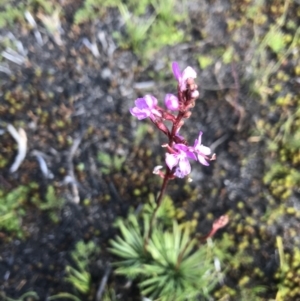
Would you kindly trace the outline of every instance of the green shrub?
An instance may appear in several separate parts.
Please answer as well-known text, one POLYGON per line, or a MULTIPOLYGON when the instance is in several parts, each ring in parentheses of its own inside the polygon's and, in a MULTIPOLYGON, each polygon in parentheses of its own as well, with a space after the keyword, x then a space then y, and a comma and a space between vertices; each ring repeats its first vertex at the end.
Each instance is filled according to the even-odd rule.
POLYGON ((183 227, 174 221, 171 229, 165 229, 161 226, 156 225, 152 230, 148 242, 146 238, 148 234, 149 226, 149 215, 142 214, 143 227, 141 227, 137 216, 131 213, 126 220, 118 220, 117 225, 120 229, 121 235, 110 241, 112 247, 110 250, 113 254, 117 255, 121 260, 115 263, 116 269, 116 273, 137 280, 142 294, 152 299, 166 301, 196 300, 200 296, 207 296, 216 283, 217 280, 213 263, 213 255, 206 244, 198 248, 196 239, 191 238, 190 232, 187 227, 183 227))

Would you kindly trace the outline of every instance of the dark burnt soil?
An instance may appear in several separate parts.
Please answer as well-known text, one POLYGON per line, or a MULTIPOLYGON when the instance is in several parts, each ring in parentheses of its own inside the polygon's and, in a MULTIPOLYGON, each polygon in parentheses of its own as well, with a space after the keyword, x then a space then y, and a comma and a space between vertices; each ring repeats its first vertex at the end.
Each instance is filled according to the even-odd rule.
MULTIPOLYGON (((0 30, 3 37, 11 31, 27 52, 21 65, 8 60, 3 61, 10 71, 0 73, 0 126, 4 131, 9 123, 26 131, 28 142, 27 156, 18 170, 12 174, 8 172, 16 154, 15 142, 6 130, 0 137, 1 145, 0 149, 1 159, 5 159, 0 177, 0 189, 7 190, 34 182, 38 183, 37 193, 43 201, 48 185, 54 186, 57 194, 67 201, 58 212, 59 220, 56 224, 29 199, 23 203, 26 213, 21 222, 24 238, 18 238, 12 233, 0 231, 0 292, 12 298, 17 298, 27 291, 36 291, 41 300, 60 292, 74 292, 74 288, 62 280, 66 276, 65 267, 73 264, 70 254, 78 240, 93 241, 100 247, 100 253, 91 259, 92 291, 83 300, 93 300, 106 269, 113 258, 107 251, 108 242, 116 233, 113 223, 118 216, 126 216, 130 207, 137 208, 139 204, 147 201, 149 193, 156 193, 159 189, 161 181, 152 174, 153 167, 164 162, 164 150, 160 146, 166 140, 145 121, 138 122, 128 113, 136 97, 149 93, 154 94, 162 103, 164 94, 176 90, 169 62, 178 61, 182 69, 189 64, 197 70, 201 96, 182 130, 181 134, 192 144, 200 131, 204 131, 203 140, 204 145, 211 146, 218 159, 208 167, 193 164, 192 169, 192 183, 179 179, 174 180, 167 189, 177 208, 182 208, 187 214, 182 219, 197 219, 197 232, 207 234, 214 219, 226 213, 232 218, 230 224, 218 233, 217 237, 222 237, 223 233, 229 233, 232 240, 232 252, 247 238, 249 245, 245 252, 254 258, 251 269, 246 265, 229 271, 225 281, 227 286, 235 288, 243 275, 251 273, 256 266, 264 273, 258 281, 253 275, 253 284, 268 286, 266 297, 275 298, 276 290, 272 275, 278 266, 275 247, 275 236, 281 234, 280 226, 261 232, 261 218, 266 212, 268 191, 262 182, 264 171, 265 141, 254 137, 255 121, 262 116, 267 116, 267 104, 261 105, 259 97, 251 91, 252 81, 251 76, 245 76, 246 65, 241 63, 252 40, 251 30, 242 32, 239 40, 233 43, 240 62, 218 66, 213 66, 201 71, 198 66, 197 57, 199 53, 207 53, 216 48, 230 45, 231 38, 227 23, 230 13, 233 19, 242 13, 228 1, 215 1, 211 4, 201 1, 191 5, 191 42, 161 50, 144 66, 132 52, 117 48, 112 52, 108 46, 113 45, 112 32, 119 31, 121 26, 117 12, 113 10, 100 21, 80 26, 72 25, 72 17, 77 5, 65 3, 65 16, 62 22, 64 32, 61 36, 62 44, 58 45, 46 31, 41 31, 44 44, 39 45, 32 30, 28 26, 17 24, 12 29, 0 30), (112 167, 108 175, 102 170, 107 162, 100 162, 97 158, 99 151, 126 159, 120 168, 112 167), (54 178, 45 178, 33 151, 41 151, 54 178), (95 42, 100 52, 96 58, 84 44, 84 38, 95 42), (76 182, 80 200, 79 204, 75 204, 76 196, 68 180, 71 173, 76 182), (251 228, 244 227, 242 233, 237 231, 238 225, 245 226, 247 217, 256 222, 251 228), (139 84, 150 81, 150 88, 141 89, 139 84), (253 247, 252 243, 255 238, 259 238, 259 249, 253 247), (104 34, 107 46, 100 41, 99 33, 104 34), (75 142, 79 144, 74 153, 72 147, 75 142), (145 131, 138 135, 140 125, 145 131)), ((121 295, 120 300, 129 300, 137 295, 134 287, 124 289, 125 280, 117 279, 117 292, 121 295)), ((112 274, 108 282, 113 284, 116 280, 112 274)))

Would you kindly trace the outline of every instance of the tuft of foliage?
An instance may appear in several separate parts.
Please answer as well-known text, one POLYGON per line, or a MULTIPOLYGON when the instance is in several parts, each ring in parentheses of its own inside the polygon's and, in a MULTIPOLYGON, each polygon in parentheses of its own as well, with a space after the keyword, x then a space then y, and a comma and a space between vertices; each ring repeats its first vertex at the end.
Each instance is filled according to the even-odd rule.
POLYGON ((90 242, 86 244, 82 241, 79 241, 76 245, 74 251, 70 254, 76 266, 76 268, 68 265, 66 268, 67 277, 65 279, 66 281, 71 283, 78 291, 85 294, 90 291, 91 280, 91 276, 88 270, 88 265, 90 261, 90 257, 99 252, 99 250, 96 246, 94 242, 90 241, 90 242))
MULTIPOLYGON (((156 218, 162 225, 167 226, 172 226, 172 224, 176 214, 176 210, 173 202, 170 196, 166 195, 165 195, 162 202, 161 206, 160 206, 156 215, 156 218)), ((149 215, 149 219, 153 213, 156 207, 155 198, 154 194, 150 194, 149 197, 149 202, 144 205, 143 209, 143 213, 149 215)))
POLYGON ((143 274, 148 276, 139 283, 143 294, 151 298, 157 298, 162 301, 180 300, 197 300, 199 296, 207 296, 216 283, 215 273, 210 254, 206 246, 200 248, 196 248, 196 240, 191 238, 188 228, 182 228, 174 220, 172 231, 166 231, 156 228, 152 235, 149 243, 148 250, 152 257, 150 264, 145 264, 143 274))
POLYGON ((78 10, 76 12, 74 16, 74 23, 78 25, 89 21, 92 21, 96 19, 100 16, 101 17, 105 12, 107 7, 116 7, 119 1, 117 0, 85 0, 82 7, 78 10))
POLYGON ((51 1, 43 0, 32 0, 20 1, 4 0, 0 0, 0 29, 8 26, 10 27, 14 25, 16 21, 25 22, 24 14, 26 10, 31 12, 39 10, 43 11, 47 14, 52 14, 56 7, 51 1))
POLYGON ((208 296, 210 291, 215 285, 217 280, 213 263, 213 258, 208 246, 204 245, 198 248, 196 239, 191 238, 190 232, 187 227, 183 227, 174 221, 172 227, 167 229, 157 225, 153 227, 149 241, 145 245, 145 238, 149 229, 149 215, 142 213, 141 217, 143 224, 142 228, 137 216, 131 213, 125 221, 121 219, 117 221, 117 225, 120 229, 121 235, 110 241, 111 246, 110 251, 122 259, 115 263, 116 269, 116 273, 126 276, 132 279, 136 279, 143 295, 152 299, 166 301, 176 300, 180 301, 187 300, 196 300, 200 296, 208 296))
MULTIPOLYGON (((118 41, 122 48, 132 48, 136 52, 140 51, 143 44, 147 41, 145 38, 148 34, 148 32, 153 24, 156 18, 155 13, 148 17, 141 18, 140 16, 136 16, 130 12, 127 6, 120 2, 119 7, 120 13, 126 25, 126 29, 127 39, 119 33, 115 33, 114 36, 118 41)), ((145 43, 144 48, 145 50, 145 43)))
POLYGON ((20 239, 23 235, 23 232, 21 226, 22 221, 22 217, 26 214, 23 204, 28 201, 30 191, 31 187, 29 186, 20 186, 7 193, 1 190, 0 191, 0 230, 3 230, 11 232, 15 232, 20 239))
MULTIPOLYGON (((177 12, 176 1, 174 0, 159 1, 155 0, 129 0, 125 2, 120 0, 85 0, 83 6, 75 13, 74 20, 74 24, 79 24, 92 21, 103 16, 108 8, 114 8, 118 9, 125 25, 125 35, 115 31, 114 36, 121 47, 126 49, 131 48, 137 54, 145 58, 161 48, 168 45, 174 45, 183 41, 186 35, 183 30, 178 29, 178 24, 186 19, 183 12, 177 12)), ((179 7, 182 9, 182 5, 179 7)))
POLYGON ((45 197, 45 202, 39 204, 39 208, 42 210, 46 210, 55 209, 61 208, 64 202, 64 200, 56 196, 55 190, 53 186, 49 185, 47 188, 47 191, 45 197))
POLYGON ((7 26, 13 26, 14 22, 19 20, 23 20, 24 19, 23 12, 25 11, 25 7, 23 3, 21 3, 16 6, 11 3, 6 3, 5 7, 4 5, 5 3, 1 1, 0 4, 0 8, 2 8, 0 14, 0 28, 3 28, 7 26))
POLYGON ((46 194, 43 202, 39 193, 37 192, 38 186, 37 184, 33 182, 26 186, 22 185, 8 192, 0 190, 0 229, 2 229, 11 232, 15 232, 20 239, 24 234, 22 230, 22 217, 26 215, 25 205, 29 203, 33 204, 39 209, 48 213, 51 220, 55 223, 59 221, 59 216, 57 211, 61 209, 64 203, 63 199, 56 196, 55 190, 53 186, 48 186, 46 194))
POLYGON ((99 152, 97 156, 97 159, 100 164, 101 164, 101 169, 100 167, 101 172, 105 175, 109 174, 115 171, 117 172, 121 171, 124 161, 125 163, 126 158, 125 156, 113 155, 103 152, 99 152))
MULTIPOLYGON (((110 240, 111 247, 110 252, 123 259, 115 263, 117 267, 116 272, 118 274, 125 275, 131 279, 135 279, 142 273, 143 269, 143 265, 150 261, 150 255, 144 247, 144 242, 145 238, 144 236, 147 232, 142 231, 137 218, 132 212, 128 217, 127 220, 119 219, 116 221, 116 225, 119 229, 121 233, 121 236, 117 236, 114 240, 110 240)), ((149 229, 149 218, 144 217, 144 228, 149 229)))
POLYGON ((54 223, 58 223, 60 219, 59 214, 60 209, 62 208, 65 202, 66 201, 62 198, 58 197, 56 194, 55 189, 53 186, 49 185, 47 188, 47 190, 42 202, 39 197, 37 198, 33 198, 32 201, 40 210, 45 211, 48 213, 49 217, 54 223))
POLYGON ((106 287, 105 291, 104 292, 102 300, 105 301, 116 301, 118 300, 117 295, 114 289, 109 287, 106 287))

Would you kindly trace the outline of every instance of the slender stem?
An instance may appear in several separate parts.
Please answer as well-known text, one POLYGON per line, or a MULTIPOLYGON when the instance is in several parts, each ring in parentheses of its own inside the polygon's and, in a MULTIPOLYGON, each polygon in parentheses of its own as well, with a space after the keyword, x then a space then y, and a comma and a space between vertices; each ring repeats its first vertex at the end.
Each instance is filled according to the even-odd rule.
POLYGON ((169 169, 168 167, 161 187, 160 192, 156 200, 156 206, 152 215, 151 218, 149 227, 148 232, 145 238, 144 243, 144 249, 145 251, 149 242, 149 237, 150 239, 151 234, 154 224, 155 219, 158 211, 162 203, 163 197, 163 196, 165 193, 167 186, 169 179, 170 181, 171 172, 169 169))
POLYGON ((156 207, 151 218, 150 225, 150 229, 153 224, 155 218, 158 210, 161 205, 164 193, 165 193, 168 182, 170 178, 171 173, 169 169, 167 169, 162 185, 159 196, 157 198, 156 203, 156 207))

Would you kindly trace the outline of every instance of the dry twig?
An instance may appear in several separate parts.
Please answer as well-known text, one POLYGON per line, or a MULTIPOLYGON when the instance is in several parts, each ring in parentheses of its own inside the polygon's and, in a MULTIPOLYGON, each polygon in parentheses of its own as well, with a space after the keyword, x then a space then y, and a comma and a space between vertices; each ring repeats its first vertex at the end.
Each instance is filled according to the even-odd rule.
POLYGON ((18 148, 18 153, 16 157, 14 162, 10 168, 10 173, 14 173, 19 167, 25 158, 26 157, 27 147, 27 136, 24 130, 24 129, 21 128, 17 131, 13 125, 9 124, 7 127, 7 129, 8 131, 15 140, 17 142, 18 148))

